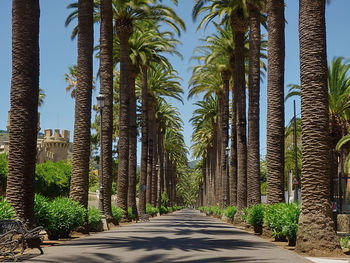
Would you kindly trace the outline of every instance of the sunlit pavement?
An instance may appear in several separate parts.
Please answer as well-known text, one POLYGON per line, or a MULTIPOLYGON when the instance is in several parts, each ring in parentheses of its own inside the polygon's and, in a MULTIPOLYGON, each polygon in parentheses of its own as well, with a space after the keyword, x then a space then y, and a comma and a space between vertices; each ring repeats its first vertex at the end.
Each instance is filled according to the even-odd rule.
POLYGON ((23 255, 19 261, 26 262, 42 262, 49 263, 54 262, 67 263, 72 262, 76 263, 111 262, 202 262, 206 263, 213 262, 224 263, 228 262, 261 263, 291 263, 312 262, 307 259, 287 250, 282 249, 258 237, 237 229, 232 226, 210 217, 205 216, 194 210, 186 209, 171 214, 151 219, 151 221, 128 225, 111 230, 50 247, 44 249, 45 255, 33 254, 23 255))

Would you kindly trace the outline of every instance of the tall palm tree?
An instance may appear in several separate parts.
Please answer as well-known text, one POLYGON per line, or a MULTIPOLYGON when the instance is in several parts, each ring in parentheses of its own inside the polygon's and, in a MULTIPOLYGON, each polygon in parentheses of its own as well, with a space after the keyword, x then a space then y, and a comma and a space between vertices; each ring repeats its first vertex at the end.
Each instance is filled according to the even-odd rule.
POLYGON ((301 181, 302 189, 302 198, 297 237, 296 250, 302 252, 315 255, 320 255, 330 253, 341 253, 338 239, 334 227, 329 193, 330 187, 330 160, 329 156, 330 152, 329 143, 329 113, 327 83, 327 63, 326 40, 325 9, 325 0, 314 1, 312 0, 300 0, 299 29, 300 51, 301 102, 302 120, 302 141, 303 145, 302 150, 302 177, 301 181))
POLYGON ((217 100, 212 96, 204 100, 196 102, 195 104, 198 108, 193 112, 193 116, 190 120, 194 129, 191 140, 193 143, 191 147, 193 157, 197 158, 203 158, 203 163, 204 169, 202 170, 204 193, 204 198, 203 202, 207 205, 213 205, 213 179, 212 174, 210 168, 210 163, 211 153, 210 149, 213 145, 212 144, 214 134, 213 132, 216 120, 217 114, 217 100))
POLYGON ((113 25, 112 0, 101 0, 100 12, 101 16, 100 35, 100 67, 99 71, 100 77, 100 93, 105 95, 105 106, 103 110, 102 118, 101 145, 101 153, 103 157, 103 160, 101 159, 103 169, 102 173, 103 179, 103 204, 105 213, 107 220, 112 220, 111 203, 112 169, 113 158, 112 157, 112 146, 113 124, 113 25))
POLYGON ((85 1, 80 0, 78 8, 78 58, 77 81, 77 87, 75 101, 75 111, 74 134, 73 157, 71 182, 70 197, 81 204, 87 209, 88 203, 88 181, 90 154, 90 139, 91 117, 92 74, 93 33, 93 0, 85 1))
POLYGON ((267 5, 268 39, 268 72, 267 95, 268 97, 267 128, 267 202, 271 204, 285 201, 284 200, 284 77, 285 45, 284 26, 285 22, 284 13, 284 1, 276 0, 267 0, 267 5))
POLYGON ((234 76, 235 86, 237 89, 237 120, 238 124, 237 129, 237 180, 238 184, 237 191, 237 201, 238 209, 236 215, 236 221, 240 221, 240 215, 242 208, 247 207, 247 156, 246 133, 246 120, 245 77, 244 50, 244 36, 248 27, 248 14, 246 1, 242 0, 238 1, 232 0, 227 0, 223 1, 215 0, 210 1, 212 5, 204 5, 209 1, 203 0, 197 0, 193 9, 193 17, 195 18, 202 13, 207 13, 204 17, 199 25, 199 27, 215 18, 216 16, 223 17, 222 22, 230 25, 233 33, 235 45, 234 76))
POLYGON ((117 203, 125 212, 124 216, 126 217, 127 208, 128 160, 129 154, 128 129, 129 125, 128 120, 128 107, 129 102, 128 93, 128 77, 130 74, 131 66, 129 55, 129 39, 133 31, 133 28, 135 21, 140 20, 161 21, 167 23, 180 33, 180 28, 184 29, 185 27, 183 22, 171 8, 159 4, 151 5, 156 2, 153 0, 119 0, 113 2, 116 31, 120 41, 120 103, 119 146, 118 185, 117 196, 117 203))
POLYGON ((153 205, 155 204, 156 196, 156 186, 155 182, 156 174, 156 161, 155 154, 157 149, 156 145, 156 132, 157 134, 156 125, 156 105, 157 97, 171 97, 178 100, 182 102, 182 97, 183 91, 179 82, 181 79, 177 76, 177 72, 174 70, 163 69, 165 68, 161 65, 157 64, 153 64, 148 72, 148 85, 148 110, 150 125, 148 139, 149 139, 148 152, 149 169, 148 172, 149 178, 155 178, 149 182, 147 188, 152 181, 154 187, 150 186, 151 190, 149 193, 151 194, 149 201, 153 201, 153 205))
MULTIPOLYGON (((331 177, 337 177, 338 171, 338 154, 335 149, 338 141, 347 134, 350 118, 349 98, 350 86, 350 79, 349 75, 350 69, 350 63, 342 57, 334 57, 328 67, 327 81, 328 87, 328 96, 330 120, 329 122, 331 153, 331 177)), ((285 101, 293 96, 300 96, 300 86, 296 84, 289 84, 290 88, 286 97, 285 101)), ((345 158, 345 148, 342 148, 339 153, 340 161, 340 166, 343 166, 343 162, 345 158)))
POLYGON ((9 140, 8 175, 7 180, 7 200, 11 203, 15 210, 18 219, 22 220, 28 227, 32 227, 34 223, 34 182, 36 155, 37 127, 38 123, 39 70, 39 0, 33 1, 14 0, 12 3, 12 74, 10 99, 11 99, 9 140))
POLYGON ((249 24, 250 29, 249 34, 249 72, 248 89, 249 95, 248 118, 248 134, 247 161, 248 165, 247 170, 247 186, 248 184, 247 202, 248 206, 252 206, 261 202, 260 181, 260 156, 259 123, 260 115, 259 117, 260 107, 260 56, 261 42, 260 23, 261 11, 263 10, 265 1, 259 0, 248 0, 249 24))
POLYGON ((164 187, 165 183, 164 172, 164 140, 165 134, 168 129, 178 130, 182 130, 183 123, 180 117, 180 114, 176 108, 172 106, 163 99, 158 97, 156 108, 156 117, 158 129, 157 134, 158 140, 157 144, 158 148, 158 155, 159 173, 158 183, 157 200, 157 205, 160 206, 161 197, 164 192, 166 192, 164 187))
MULTIPOLYGON (((164 55, 166 53, 175 54, 181 56, 176 50, 176 46, 180 42, 174 39, 174 34, 168 31, 160 31, 159 27, 160 25, 155 22, 145 22, 141 21, 136 23, 136 28, 129 42, 131 51, 130 56, 132 62, 137 68, 141 68, 142 74, 142 87, 140 91, 142 99, 142 137, 141 164, 140 185, 146 185, 148 152, 148 132, 149 126, 147 110, 148 112, 148 69, 152 63, 157 63, 167 68, 171 69, 171 66, 168 60, 164 55)), ((146 202, 145 197, 145 192, 141 191, 139 194, 139 213, 144 215, 146 202)), ((150 186, 148 184, 148 190, 150 190, 150 186)))

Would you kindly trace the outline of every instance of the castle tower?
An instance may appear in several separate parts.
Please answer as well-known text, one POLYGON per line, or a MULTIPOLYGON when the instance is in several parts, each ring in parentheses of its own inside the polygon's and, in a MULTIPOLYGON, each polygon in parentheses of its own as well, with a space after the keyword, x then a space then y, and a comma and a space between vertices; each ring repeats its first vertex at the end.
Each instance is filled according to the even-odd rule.
POLYGON ((67 130, 62 130, 61 134, 59 129, 55 129, 53 133, 51 129, 49 129, 44 131, 44 139, 43 141, 45 149, 45 161, 50 160, 54 162, 56 162, 62 160, 66 160, 68 155, 69 142, 70 132, 67 130))

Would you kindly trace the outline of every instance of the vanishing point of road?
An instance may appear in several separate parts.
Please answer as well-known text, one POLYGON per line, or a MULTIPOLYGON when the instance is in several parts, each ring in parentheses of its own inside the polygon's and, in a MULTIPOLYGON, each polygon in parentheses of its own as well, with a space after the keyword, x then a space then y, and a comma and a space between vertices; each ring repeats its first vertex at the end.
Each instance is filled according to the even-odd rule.
POLYGON ((310 261, 292 252, 280 248, 258 237, 237 229, 230 225, 213 218, 204 216, 197 211, 189 209, 186 209, 152 219, 148 222, 138 223, 120 227, 105 232, 94 234, 90 236, 70 241, 44 249, 45 255, 31 255, 28 259, 22 258, 21 262, 72 263, 119 262, 124 263, 167 262, 224 263, 228 262, 257 263, 306 263, 310 261))

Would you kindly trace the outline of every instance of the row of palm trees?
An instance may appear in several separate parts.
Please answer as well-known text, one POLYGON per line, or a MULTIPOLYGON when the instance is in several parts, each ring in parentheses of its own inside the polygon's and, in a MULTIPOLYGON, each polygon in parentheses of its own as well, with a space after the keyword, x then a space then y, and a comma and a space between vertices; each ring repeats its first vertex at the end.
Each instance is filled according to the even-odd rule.
MULTIPOLYGON (((123 0, 104 0, 98 1, 80 0, 67 6, 73 10, 66 21, 66 25, 78 18, 78 22, 72 33, 72 38, 78 36, 78 62, 76 68, 72 68, 71 73, 76 72, 76 82, 69 83, 74 90, 75 108, 73 159, 70 198, 77 201, 87 208, 88 202, 88 181, 91 139, 91 115, 93 80, 93 24, 100 21, 100 43, 98 47, 100 91, 106 99, 102 116, 101 145, 103 167, 104 209, 107 219, 111 219, 112 156, 113 138, 115 127, 115 119, 119 120, 117 129, 118 137, 117 149, 118 153, 117 205, 124 209, 126 218, 128 206, 136 210, 137 128, 137 98, 141 104, 141 138, 142 144, 139 200, 139 213, 145 213, 146 202, 157 205, 163 192, 167 192, 171 205, 176 203, 176 174, 177 166, 187 164, 186 149, 182 132, 182 124, 178 110, 165 101, 166 96, 181 100, 182 91, 177 73, 163 54, 167 53, 176 54, 176 46, 179 42, 171 31, 160 31, 161 24, 168 23, 178 35, 186 26, 171 8, 152 0, 123 0), (114 116, 113 109, 117 103, 119 108, 118 116, 114 116), (115 70, 118 64, 119 72, 115 70), (113 97, 119 98, 116 102, 113 97)), ((11 89, 11 114, 9 166, 7 198, 14 207, 18 217, 30 227, 34 224, 33 212, 34 200, 34 181, 37 123, 39 60, 38 32, 39 14, 39 2, 34 3, 27 7, 26 1, 16 0, 13 4, 13 73, 11 89)))
MULTIPOLYGON (((179 42, 175 39, 173 33, 167 31, 163 32, 159 30, 160 22, 169 23, 178 34, 184 27, 182 20, 168 7, 158 4, 154 1, 112 1, 112 19, 109 13, 111 6, 105 7, 103 2, 95 1, 93 18, 97 22, 101 16, 101 37, 98 56, 100 60, 101 93, 111 100, 107 102, 102 118, 102 141, 104 189, 104 210, 108 219, 112 219, 110 198, 112 177, 112 152, 113 102, 112 98, 113 88, 113 73, 113 69, 118 63, 120 70, 118 77, 119 87, 118 148, 117 205, 124 209, 126 218, 128 205, 136 212, 136 168, 137 130, 136 99, 140 97, 142 102, 141 125, 142 140, 141 160, 140 189, 147 187, 146 193, 142 190, 139 194, 139 213, 145 213, 146 202, 155 205, 160 202, 161 193, 167 189, 172 204, 175 199, 175 180, 170 190, 172 176, 164 177, 165 163, 168 171, 177 170, 173 166, 187 159, 174 157, 180 149, 182 156, 185 156, 185 148, 179 122, 178 112, 174 109, 161 97, 170 96, 180 100, 182 91, 178 81, 177 73, 163 54, 168 53, 177 53, 175 48, 179 42), (173 111, 167 111, 175 121, 171 123, 161 119, 163 111, 170 107, 173 111), (180 145, 175 152, 161 145, 166 145, 165 140, 176 142, 180 145), (102 12, 108 8, 107 17, 102 12), (161 126, 162 121, 166 123, 165 127, 161 126), (172 129, 177 131, 169 132, 172 129), (162 180, 166 178, 166 183, 162 180)), ((76 14, 76 9, 67 19, 66 26, 72 21, 76 14)), ((76 4, 72 3, 68 8, 77 8, 76 4)), ((74 193, 70 195, 75 200, 74 193)), ((74 38, 74 29, 72 34, 74 38)))
MULTIPOLYGON (((267 51, 267 102, 267 202, 271 204, 284 201, 285 136, 284 121, 284 55, 285 51, 284 24, 284 1, 273 0, 221 1, 213 0, 209 1, 197 0, 194 5, 193 12, 194 19, 203 14, 199 27, 209 23, 215 18, 219 17, 219 25, 214 23, 218 33, 207 38, 204 46, 197 48, 199 55, 195 57, 201 64, 193 68, 190 96, 197 95, 204 92, 204 100, 195 103, 198 107, 195 111, 191 120, 194 127, 192 138, 193 144, 193 156, 203 159, 200 198, 202 205, 237 205, 238 209, 235 220, 239 222, 241 210, 245 207, 260 203, 259 112, 259 93, 260 77, 265 68, 261 60, 265 45, 260 33, 260 24, 267 22, 268 34, 267 51), (229 87, 232 91, 231 124, 231 143, 230 176, 227 172, 227 159, 229 116, 228 111, 229 87), (245 92, 248 88, 248 126, 246 118, 246 101, 245 92)), ((332 219, 330 196, 330 180, 332 171, 337 171, 336 166, 332 165, 330 155, 338 139, 332 144, 329 129, 331 120, 340 120, 332 115, 328 104, 325 17, 325 0, 300 0, 299 30, 300 52, 302 122, 302 172, 301 176, 302 198, 297 244, 297 251, 312 253, 323 253, 340 251, 332 219)), ((332 93, 328 98, 332 102, 332 93)))

